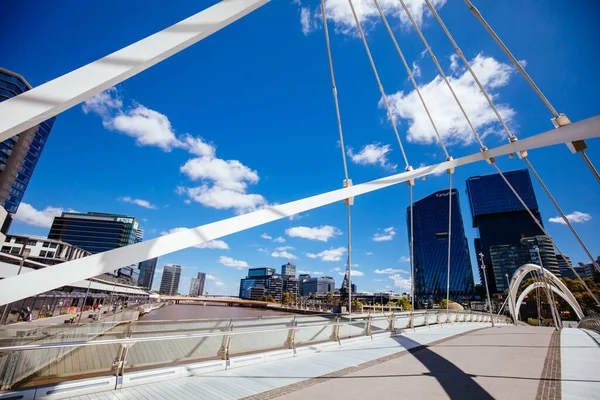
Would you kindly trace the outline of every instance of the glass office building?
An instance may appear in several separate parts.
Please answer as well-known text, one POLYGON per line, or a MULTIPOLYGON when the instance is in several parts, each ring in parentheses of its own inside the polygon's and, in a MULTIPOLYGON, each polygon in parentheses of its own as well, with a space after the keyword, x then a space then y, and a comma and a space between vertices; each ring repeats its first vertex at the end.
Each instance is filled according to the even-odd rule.
MULTIPOLYGON (((10 215, 16 213, 50 133, 55 121, 55 116, 31 128, 0 143, 0 202, 10 215)), ((0 102, 16 96, 31 89, 31 85, 19 74, 0 68, 0 102)), ((8 231, 8 225, 2 231, 8 231)))
POLYGON ((180 280, 181 274, 181 266, 173 264, 165 264, 163 268, 163 272, 161 280, 160 288, 160 292, 164 295, 176 295, 178 292, 178 288, 180 280))
POLYGON ((136 243, 141 242, 143 238, 143 232, 139 227, 139 222, 137 218, 124 215, 89 212, 85 214, 70 212, 63 212, 60 217, 55 217, 48 236, 49 239, 61 240, 95 254, 136 243))
MULTIPOLYGON (((414 243, 413 255, 415 276, 415 298, 417 307, 421 307, 431 300, 438 302, 446 297, 448 252, 449 190, 444 190, 432 194, 414 203, 413 207, 414 243)), ((473 295, 474 283, 467 240, 465 234, 458 192, 453 188, 452 193, 452 203, 450 283, 450 299, 460 303, 463 298, 469 298, 473 295)), ((407 207, 407 219, 408 235, 410 244, 410 207, 407 207)))
POLYGON ((138 266, 139 272, 139 278, 138 285, 147 289, 150 290, 152 287, 153 280, 158 258, 153 258, 148 260, 140 262, 138 266))
POLYGON ((264 295, 270 295, 277 301, 281 301, 284 283, 282 278, 276 272, 274 268, 254 268, 249 269, 247 277, 241 280, 240 283, 239 297, 243 299, 251 299, 255 300, 264 295))
MULTIPOLYGON (((502 271, 494 271, 490 250, 491 246, 521 246, 521 239, 525 237, 534 237, 544 234, 499 174, 471 177, 466 182, 466 188, 473 221, 473 227, 477 228, 479 238, 475 238, 475 248, 479 264, 479 254, 483 253, 490 293, 495 293, 500 291, 496 282, 496 275, 503 276, 502 271)), ((538 220, 543 224, 530 177, 527 169, 504 172, 505 176, 538 220)), ((479 268, 481 282, 484 282, 481 268, 479 268)))

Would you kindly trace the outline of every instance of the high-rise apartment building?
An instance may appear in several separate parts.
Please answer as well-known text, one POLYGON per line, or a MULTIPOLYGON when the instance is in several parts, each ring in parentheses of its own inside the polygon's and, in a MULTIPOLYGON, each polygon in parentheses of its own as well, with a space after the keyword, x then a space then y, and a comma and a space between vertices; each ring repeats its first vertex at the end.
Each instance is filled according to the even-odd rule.
MULTIPOLYGON (((55 116, 31 128, 0 143, 0 203, 8 212, 7 222, 1 231, 6 233, 10 224, 10 214, 16 213, 50 133, 55 121, 55 116)), ((16 96, 31 89, 31 85, 20 75, 0 67, 0 102, 16 96)))
POLYGON ((189 296, 193 297, 197 297, 201 295, 200 292, 200 280, 196 278, 191 278, 189 293, 189 296))
POLYGON ((178 292, 178 288, 180 280, 181 272, 181 266, 174 264, 165 264, 163 268, 163 272, 160 287, 160 292, 164 295, 176 295, 178 292))
POLYGON ((150 290, 152 287, 153 280, 158 258, 153 258, 148 260, 140 262, 138 266, 139 272, 139 278, 138 285, 147 289, 150 290))
POLYGON ((55 217, 48 236, 49 239, 61 240, 88 251, 93 254, 102 252, 140 242, 143 237, 143 230, 139 229, 139 220, 134 217, 124 215, 92 212, 85 213, 63 212, 60 217, 55 217))
MULTIPOLYGON (((413 250, 415 299, 417 305, 426 303, 430 300, 439 301, 446 297, 448 259, 448 246, 449 234, 448 230, 449 214, 449 190, 442 190, 434 193, 414 203, 413 208, 414 215, 413 222, 414 239, 413 244, 413 250)), ((451 243, 450 270, 450 299, 458 302, 473 295, 474 289, 474 283, 468 246, 464 228, 458 193, 454 188, 451 193, 452 197, 452 216, 450 238, 451 243)), ((410 207, 407 207, 407 219, 408 235, 410 244, 410 207)))
MULTIPOLYGON (((496 273, 493 267, 490 250, 491 246, 521 246, 521 239, 525 237, 534 237, 544 234, 499 174, 488 175, 471 177, 466 182, 466 187, 473 223, 473 227, 477 228, 479 236, 474 242, 477 259, 479 264, 479 253, 483 254, 489 288, 491 293, 499 292, 496 282, 496 273)), ((527 170, 516 170, 503 173, 537 219, 542 223, 534 190, 527 170)), ((481 268, 479 269, 481 282, 484 281, 481 268)), ((500 271, 497 276, 503 276, 500 271)))
POLYGON ((284 276, 290 276, 295 277, 296 273, 296 265, 289 262, 288 263, 281 266, 281 275, 284 276))

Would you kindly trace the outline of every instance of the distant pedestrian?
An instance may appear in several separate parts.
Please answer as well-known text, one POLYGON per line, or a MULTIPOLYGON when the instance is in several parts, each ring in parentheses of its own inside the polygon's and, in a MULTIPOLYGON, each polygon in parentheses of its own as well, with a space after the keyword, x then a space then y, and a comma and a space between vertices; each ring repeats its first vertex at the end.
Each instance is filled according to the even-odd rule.
POLYGON ((96 312, 98 308, 98 303, 94 303, 93 306, 93 311, 96 312))

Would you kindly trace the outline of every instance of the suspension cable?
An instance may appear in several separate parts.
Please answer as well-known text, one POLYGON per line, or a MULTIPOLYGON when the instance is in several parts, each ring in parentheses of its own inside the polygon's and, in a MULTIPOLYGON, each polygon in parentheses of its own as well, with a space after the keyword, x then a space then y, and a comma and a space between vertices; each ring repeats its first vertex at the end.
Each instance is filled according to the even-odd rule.
MULTIPOLYGON (((536 224, 542 231, 552 242, 554 246, 561 256, 567 261, 567 258, 557 245, 553 238, 549 236, 546 230, 537 218, 523 200, 496 164, 492 163, 491 165, 494 167, 516 197, 533 219, 536 224)), ((589 288, 583 279, 582 279, 572 266, 568 262, 568 264, 572 270, 582 283, 585 288, 595 301, 599 307, 600 303, 593 293, 589 288)))
POLYGON ((452 178, 453 174, 449 172, 449 207, 448 230, 448 247, 447 252, 448 256, 447 265, 447 278, 446 303, 446 307, 447 315, 449 310, 449 305, 450 279, 451 257, 451 240, 452 218, 452 178))
MULTIPOLYGON (((549 110, 553 116, 553 121, 557 128, 571 123, 567 117, 563 114, 558 113, 557 111, 522 66, 483 17, 477 8, 469 0, 465 0, 465 2, 472 13, 480 22, 512 62, 515 68, 519 71, 549 110)), ((598 182, 600 182, 600 175, 585 152, 587 146, 583 140, 579 141, 573 142, 568 146, 573 153, 578 152, 598 182)))
POLYGON ((350 6, 358 29, 367 54, 381 93, 382 99, 386 108, 388 116, 392 125, 394 131, 402 153, 406 166, 407 171, 411 169, 396 125, 395 120, 392 113, 383 87, 370 51, 366 38, 352 2, 352 0, 348 0, 350 6))
POLYGON ((413 26, 417 32, 422 41, 435 64, 446 85, 449 89, 451 93, 462 113, 471 130, 474 134, 481 147, 482 150, 487 150, 482 141, 480 137, 463 107, 443 70, 436 57, 413 17, 406 5, 404 0, 399 0, 401 4, 413 26))
MULTIPOLYGON (((352 185, 352 182, 349 178, 343 135, 337 90, 334 71, 328 27, 324 0, 320 0, 326 43, 330 72, 332 83, 332 88, 335 105, 340 143, 345 176, 344 187, 348 187, 352 185)), ((348 242, 347 272, 347 276, 349 299, 349 313, 351 319, 352 307, 352 297, 351 274, 351 206, 353 203, 353 197, 345 200, 347 206, 348 242)))
MULTIPOLYGON (((492 100, 472 69, 463 54, 461 50, 446 27, 441 18, 429 0, 425 0, 428 7, 442 28, 454 47, 456 52, 460 57, 467 68, 491 107, 494 111, 499 121, 503 126, 509 137, 510 142, 518 140, 512 133, 497 110, 492 100)), ((566 217, 551 194, 548 189, 527 158, 527 152, 525 151, 519 155, 524 159, 528 166, 551 200, 563 218, 567 223, 578 240, 592 261, 595 266, 600 273, 600 269, 587 248, 566 217)), ((546 236, 550 237, 526 204, 522 200, 516 191, 505 177, 504 175, 496 165, 493 160, 489 160, 518 198, 537 224, 542 230, 546 236)), ((554 247, 560 252, 553 239, 554 247)), ((585 282, 580 278, 583 285, 587 288, 585 282)), ((479 139, 483 149, 485 147, 480 139, 479 139)), ((596 299, 592 293, 588 288, 589 293, 596 299)), ((577 277, 578 275, 571 266, 577 277)), ((403 0, 399 1, 403 4, 403 0)), ((600 307, 598 300, 596 301, 600 307)), ((411 16, 411 21, 414 21, 411 16)), ((418 28, 415 23, 415 27, 418 28)))
POLYGON ((438 130, 436 125, 433 120, 429 110, 423 98, 420 90, 414 78, 413 72, 409 66, 403 53, 383 12, 379 4, 378 0, 374 0, 375 4, 393 42, 405 68, 407 73, 420 100, 423 106, 435 132, 439 142, 447 158, 450 156, 438 130))
POLYGON ((416 302, 414 296, 415 277, 414 260, 414 226, 413 219, 414 221, 413 214, 413 185, 409 184, 410 202, 410 253, 411 275, 411 293, 412 311, 416 310, 416 302))

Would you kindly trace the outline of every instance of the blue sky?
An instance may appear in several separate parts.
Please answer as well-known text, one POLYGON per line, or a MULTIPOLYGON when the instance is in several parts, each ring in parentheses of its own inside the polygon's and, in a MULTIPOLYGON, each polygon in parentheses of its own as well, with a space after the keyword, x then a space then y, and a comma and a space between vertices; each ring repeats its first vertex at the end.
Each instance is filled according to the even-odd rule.
MULTIPOLYGON (((53 216, 67 209, 129 214, 140 218, 148 240, 176 228, 191 227, 219 220, 269 204, 282 203, 341 187, 344 177, 324 38, 317 1, 275 0, 220 32, 93 99, 59 115, 10 233, 46 235, 53 216)), ((17 2, 8 5, 0 29, 2 66, 19 73, 36 86, 119 49, 210 6, 216 1, 177 1, 168 3, 150 0, 141 7, 138 2, 38 2, 34 8, 17 2)), ((503 2, 474 2, 557 108, 574 122, 598 114, 600 86, 597 76, 598 54, 593 49, 600 32, 592 17, 600 6, 589 2, 507 0, 503 2)), ((305 272, 334 276, 339 284, 346 257, 346 209, 341 203, 314 210, 294 220, 286 219, 227 237, 210 248, 192 248, 160 258, 159 264, 176 263, 184 267, 180 291, 187 294, 190 277, 201 271, 211 274, 207 291, 235 295, 247 267, 278 267, 289 259, 305 272)), ((350 175, 356 184, 404 170, 404 164, 369 63, 345 0, 327 1, 333 55, 350 175)), ((357 198, 353 210, 353 280, 361 290, 407 290, 410 281, 405 213, 409 188, 401 185, 357 198)), ((438 11, 519 138, 553 129, 548 111, 461 1, 435 1, 438 11)), ((409 161, 414 167, 443 161, 443 155, 392 43, 371 2, 355 0, 384 88, 389 97, 409 161)), ((600 254, 600 239, 596 222, 600 217, 600 190, 581 160, 563 145, 531 152, 529 156, 566 213, 584 213, 575 225, 595 256, 600 254)), ((418 36, 402 15, 397 0, 380 0, 403 50, 454 158, 479 151, 464 123, 418 36)), ((408 1, 424 33, 489 148, 505 143, 507 138, 461 64, 452 59, 453 49, 434 19, 415 1, 408 1)), ((559 215, 534 181, 545 226, 560 246, 574 261, 588 261, 566 226, 548 220, 559 215)), ((481 163, 458 169, 455 174, 473 262, 473 237, 464 181, 470 176, 493 173, 492 166, 481 163)), ((415 200, 448 186, 446 174, 416 183, 415 200)), ((526 168, 522 160, 498 159, 502 170, 526 168)), ((600 165, 599 141, 590 141, 588 155, 600 165)))

